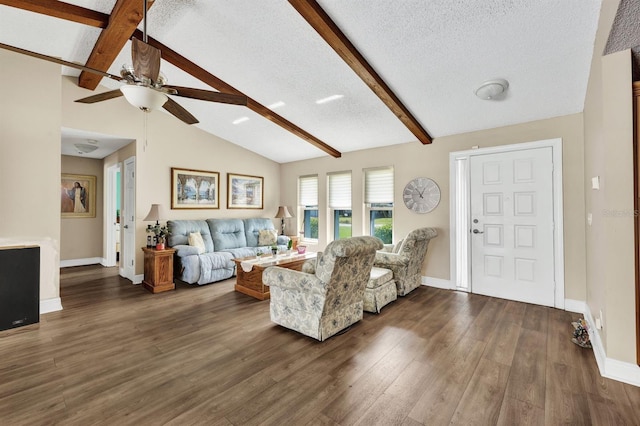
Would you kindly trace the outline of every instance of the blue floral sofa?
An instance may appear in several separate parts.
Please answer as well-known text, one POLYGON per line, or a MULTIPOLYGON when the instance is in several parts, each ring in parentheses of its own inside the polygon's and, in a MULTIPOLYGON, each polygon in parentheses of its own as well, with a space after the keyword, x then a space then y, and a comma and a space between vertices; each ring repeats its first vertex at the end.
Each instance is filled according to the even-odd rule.
POLYGON ((235 264, 232 259, 270 252, 273 242, 277 244, 279 249, 286 249, 290 237, 278 235, 271 219, 267 218, 249 218, 246 219, 169 220, 167 224, 169 233, 167 241, 168 245, 176 250, 174 271, 176 278, 190 284, 197 284, 202 285, 226 279, 235 275, 235 264), (190 244, 190 237, 194 238, 194 234, 199 234, 200 244, 190 244), (274 240, 267 241, 272 234, 274 240))

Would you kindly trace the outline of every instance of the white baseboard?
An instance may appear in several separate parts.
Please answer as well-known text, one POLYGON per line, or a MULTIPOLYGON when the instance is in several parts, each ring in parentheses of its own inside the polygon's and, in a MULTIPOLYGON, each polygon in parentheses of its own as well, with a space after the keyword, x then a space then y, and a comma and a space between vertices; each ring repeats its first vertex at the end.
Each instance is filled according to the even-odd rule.
POLYGON ((595 322, 589 309, 585 309, 584 314, 585 319, 588 325, 588 331, 596 360, 601 376, 632 385, 640 387, 640 368, 638 365, 613 359, 607 357, 599 332, 595 326, 595 322))
POLYGON ((443 279, 425 276, 421 276, 421 284, 432 287, 450 290, 455 288, 451 284, 450 280, 443 279))
POLYGON ((566 311, 583 314, 586 312, 587 308, 586 302, 584 301, 569 299, 565 299, 564 310, 566 311))
POLYGON ((63 309, 61 302, 61 300, 58 296, 57 298, 55 298, 40 300, 39 308, 40 310, 40 314, 45 314, 50 312, 59 311, 63 309))
POLYGON ((132 281, 133 284, 141 284, 144 278, 144 274, 140 274, 138 275, 134 275, 134 277, 132 281))
POLYGON ((60 263, 60 267, 70 267, 90 265, 97 264, 101 264, 104 262, 104 258, 98 257, 92 258, 79 259, 61 260, 60 263))

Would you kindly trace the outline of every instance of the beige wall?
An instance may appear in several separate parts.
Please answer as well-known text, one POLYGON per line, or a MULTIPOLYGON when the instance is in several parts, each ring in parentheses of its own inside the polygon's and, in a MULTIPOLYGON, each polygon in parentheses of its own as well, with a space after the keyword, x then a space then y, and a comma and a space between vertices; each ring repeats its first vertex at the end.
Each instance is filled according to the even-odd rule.
MULTIPOLYGON (((273 217, 277 211, 280 195, 280 168, 279 164, 203 131, 194 126, 188 126, 172 116, 160 111, 145 114, 132 107, 122 98, 89 105, 74 103, 73 100, 86 96, 89 92, 76 86, 74 79, 62 78, 62 122, 65 127, 86 130, 135 139, 136 171, 136 247, 146 246, 146 223, 142 221, 148 212, 151 204, 158 203, 162 204, 170 219, 193 219, 239 217, 273 217), (170 210, 171 167, 220 172, 220 208, 203 210, 170 210), (264 208, 260 210, 226 210, 227 176, 228 172, 264 176, 264 208), (148 131, 145 136, 145 118, 148 131)), ((143 260, 142 251, 138 249, 136 253, 136 274, 143 274, 143 260)))
POLYGON ((0 103, 0 191, 3 201, 0 205, 0 245, 34 243, 41 245, 40 300, 58 298, 59 292, 60 191, 60 133, 61 123, 60 100, 60 67, 52 64, 0 49, 0 79, 2 83, 2 99, 0 103))
POLYGON ((67 260, 97 258, 103 258, 103 160, 61 155, 61 172, 65 173, 96 176, 96 218, 62 218, 60 226, 60 260, 67 260))
MULTIPOLYGON (((583 186, 583 130, 582 113, 567 116, 459 135, 437 138, 432 145, 424 146, 417 142, 389 147, 346 153, 339 160, 328 157, 284 164, 282 168, 282 202, 290 206, 297 206, 297 176, 317 173, 319 177, 319 215, 321 224, 327 224, 326 199, 326 176, 328 172, 351 170, 353 190, 353 235, 363 235, 362 169, 379 166, 395 166, 394 240, 401 238, 414 228, 425 226, 437 227, 439 235, 431 244, 423 269, 424 276, 450 280, 449 240, 449 153, 470 149, 474 146, 487 147, 556 138, 563 139, 565 260, 565 297, 570 299, 585 300, 584 227, 584 193, 575 189, 583 186), (442 194, 439 206, 430 213, 422 215, 415 214, 404 207, 401 194, 407 182, 418 176, 430 177, 438 183, 442 194)), ((321 225, 319 244, 311 249, 322 249, 330 241, 325 226, 321 225)), ((294 220, 289 226, 299 229, 294 220)))
POLYGON ((586 226, 587 300, 588 308, 593 318, 598 318, 601 311, 604 328, 599 332, 607 357, 631 363, 636 361, 634 242, 633 238, 633 166, 632 143, 633 134, 631 68, 631 59, 629 50, 602 57, 601 53, 605 45, 619 2, 604 0, 595 45, 584 114, 585 120, 585 193, 587 213, 591 213, 593 218, 592 226, 586 226), (591 177, 600 176, 600 190, 591 190, 591 177))

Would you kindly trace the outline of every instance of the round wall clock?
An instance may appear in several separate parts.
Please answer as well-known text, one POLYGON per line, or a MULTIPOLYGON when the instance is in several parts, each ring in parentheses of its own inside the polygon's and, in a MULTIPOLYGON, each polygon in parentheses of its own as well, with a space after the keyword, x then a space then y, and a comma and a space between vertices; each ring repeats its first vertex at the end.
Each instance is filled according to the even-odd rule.
POLYGON ((431 179, 423 177, 419 177, 410 181, 405 187, 403 193, 403 201, 408 209, 416 213, 427 213, 432 211, 439 204, 440 198, 440 190, 437 184, 431 179))

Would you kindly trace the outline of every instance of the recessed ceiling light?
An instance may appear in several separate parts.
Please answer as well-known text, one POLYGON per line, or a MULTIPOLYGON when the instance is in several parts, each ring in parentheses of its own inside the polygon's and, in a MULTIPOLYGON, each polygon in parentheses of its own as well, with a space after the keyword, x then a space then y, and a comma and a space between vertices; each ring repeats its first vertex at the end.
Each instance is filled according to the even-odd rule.
POLYGON ((284 102, 280 101, 277 102, 267 106, 270 109, 275 109, 287 105, 284 102))
POLYGON ((315 101, 317 105, 318 104, 322 104, 336 100, 341 98, 345 96, 343 95, 332 95, 325 98, 320 99, 315 101))
POLYGON ((249 120, 249 117, 245 117, 247 116, 236 119, 231 123, 235 125, 236 125, 244 122, 249 120))

